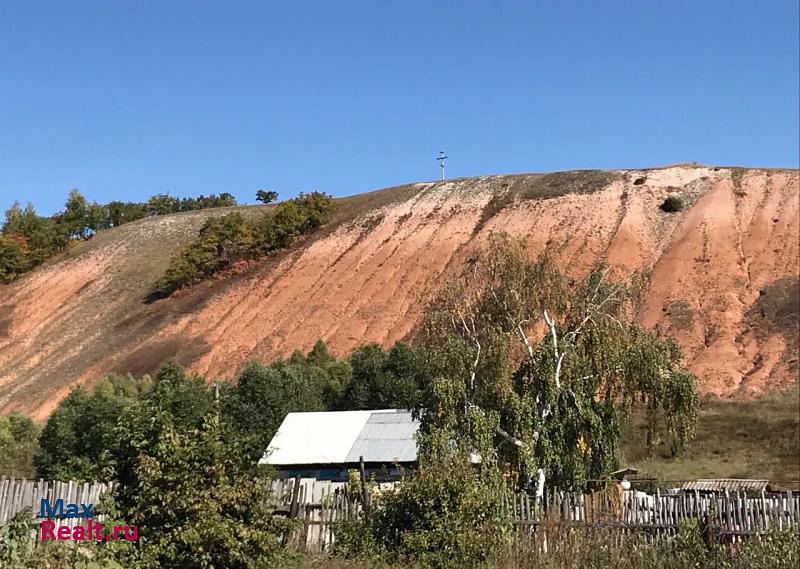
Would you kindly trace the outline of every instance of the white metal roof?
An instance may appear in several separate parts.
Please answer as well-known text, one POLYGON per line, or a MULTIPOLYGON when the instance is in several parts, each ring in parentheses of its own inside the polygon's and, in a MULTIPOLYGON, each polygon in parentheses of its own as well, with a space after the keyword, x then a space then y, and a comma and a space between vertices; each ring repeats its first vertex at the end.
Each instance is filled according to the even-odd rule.
POLYGON ((414 438, 419 424, 413 420, 408 410, 381 410, 289 413, 286 417, 270 443, 266 452, 260 463, 276 465, 345 464, 358 462, 361 455, 366 462, 411 462, 416 460, 416 442, 414 438))

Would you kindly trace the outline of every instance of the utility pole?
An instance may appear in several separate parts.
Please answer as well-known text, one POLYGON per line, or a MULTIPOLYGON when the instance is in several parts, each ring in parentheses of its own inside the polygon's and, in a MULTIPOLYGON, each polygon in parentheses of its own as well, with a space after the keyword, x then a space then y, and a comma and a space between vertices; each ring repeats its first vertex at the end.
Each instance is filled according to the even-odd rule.
POLYGON ((443 150, 439 152, 441 153, 437 159, 439 161, 441 169, 441 180, 445 180, 445 161, 448 157, 446 156, 444 151, 443 150))

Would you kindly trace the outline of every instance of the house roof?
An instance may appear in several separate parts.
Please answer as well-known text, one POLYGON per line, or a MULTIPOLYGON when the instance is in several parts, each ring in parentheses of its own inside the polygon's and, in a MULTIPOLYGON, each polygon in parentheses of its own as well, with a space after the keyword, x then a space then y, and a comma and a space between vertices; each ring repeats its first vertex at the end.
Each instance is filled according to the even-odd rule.
POLYGON ((270 443, 266 452, 260 463, 279 466, 325 464, 351 464, 359 462, 359 457, 363 456, 365 462, 380 463, 413 462, 417 459, 415 435, 420 424, 412 418, 410 411, 399 409, 381 410, 290 413, 286 417, 270 443))
POLYGON ((758 479, 697 479, 699 480, 685 482, 681 487, 681 490, 713 492, 722 492, 727 491, 731 492, 744 491, 760 492, 767 489, 768 480, 758 479))

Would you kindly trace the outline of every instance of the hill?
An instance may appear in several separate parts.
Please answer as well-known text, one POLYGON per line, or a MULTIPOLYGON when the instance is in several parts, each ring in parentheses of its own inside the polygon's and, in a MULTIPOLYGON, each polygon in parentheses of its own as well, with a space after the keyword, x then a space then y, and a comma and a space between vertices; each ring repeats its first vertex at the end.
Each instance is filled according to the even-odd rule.
MULTIPOLYGON (((551 242, 560 248, 560 261, 568 272, 580 273, 600 259, 626 270, 650 268, 652 278, 638 318, 648 327, 659 326, 684 346, 689 366, 699 377, 704 394, 745 396, 796 382, 798 370, 800 198, 798 171, 681 165, 647 170, 587 171, 483 177, 413 184, 339 200, 336 220, 286 253, 241 266, 217 278, 152 303, 147 296, 153 284, 164 272, 170 256, 195 235, 205 219, 232 209, 226 208, 143 219, 102 233, 12 284, 0 286, 0 411, 20 410, 41 418, 76 384, 91 384, 110 372, 146 373, 171 356, 210 378, 232 378, 249 359, 266 360, 310 347, 321 337, 339 355, 372 340, 388 345, 409 335, 417 324, 423 297, 469 257, 471 248, 495 230, 526 238, 533 254, 551 242), (668 196, 679 196, 685 207, 674 214, 659 208, 668 196)), ((251 216, 268 205, 237 208, 251 216)))

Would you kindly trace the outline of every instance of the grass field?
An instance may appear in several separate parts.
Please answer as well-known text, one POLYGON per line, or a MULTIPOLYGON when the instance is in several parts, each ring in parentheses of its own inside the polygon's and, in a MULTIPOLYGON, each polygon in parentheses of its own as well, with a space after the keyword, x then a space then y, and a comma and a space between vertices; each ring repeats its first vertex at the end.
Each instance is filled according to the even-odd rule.
MULTIPOLYGON (((755 400, 705 400, 699 414, 696 438, 683 453, 676 457, 671 457, 667 448, 657 448, 649 458, 645 446, 639 443, 623 445, 621 464, 639 468, 639 476, 656 477, 662 480, 682 480, 698 478, 756 478, 767 479, 789 487, 800 487, 800 389, 796 387, 785 392, 771 394, 755 400)), ((625 436, 626 440, 641 438, 625 436)))

